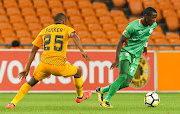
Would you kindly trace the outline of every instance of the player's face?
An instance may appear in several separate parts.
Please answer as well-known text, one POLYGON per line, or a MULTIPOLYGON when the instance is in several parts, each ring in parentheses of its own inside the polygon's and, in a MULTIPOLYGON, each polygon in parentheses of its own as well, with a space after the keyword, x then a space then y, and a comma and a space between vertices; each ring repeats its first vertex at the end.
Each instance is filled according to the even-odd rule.
POLYGON ((151 16, 147 16, 147 21, 150 26, 155 22, 156 22, 157 13, 154 12, 153 11, 151 16))

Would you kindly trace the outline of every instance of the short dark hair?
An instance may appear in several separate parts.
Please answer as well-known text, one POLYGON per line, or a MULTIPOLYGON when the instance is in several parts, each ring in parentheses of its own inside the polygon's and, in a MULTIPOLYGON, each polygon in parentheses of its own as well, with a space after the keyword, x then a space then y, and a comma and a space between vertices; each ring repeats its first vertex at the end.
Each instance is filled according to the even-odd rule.
POLYGON ((146 15, 151 16, 152 14, 152 12, 157 13, 157 12, 154 8, 150 7, 147 7, 145 10, 144 8, 143 15, 146 15))
POLYGON ((12 47, 15 47, 20 46, 20 42, 17 40, 15 40, 11 43, 12 47))
POLYGON ((61 13, 57 13, 54 17, 54 21, 60 21, 65 19, 66 21, 67 17, 64 15, 66 14, 61 13))

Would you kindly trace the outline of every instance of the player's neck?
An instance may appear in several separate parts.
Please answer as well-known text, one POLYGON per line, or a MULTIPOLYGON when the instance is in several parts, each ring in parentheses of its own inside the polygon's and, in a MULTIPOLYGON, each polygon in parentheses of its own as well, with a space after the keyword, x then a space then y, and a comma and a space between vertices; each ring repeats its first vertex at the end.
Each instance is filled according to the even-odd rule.
POLYGON ((142 23, 144 26, 148 26, 149 25, 144 19, 143 17, 142 19, 142 23))

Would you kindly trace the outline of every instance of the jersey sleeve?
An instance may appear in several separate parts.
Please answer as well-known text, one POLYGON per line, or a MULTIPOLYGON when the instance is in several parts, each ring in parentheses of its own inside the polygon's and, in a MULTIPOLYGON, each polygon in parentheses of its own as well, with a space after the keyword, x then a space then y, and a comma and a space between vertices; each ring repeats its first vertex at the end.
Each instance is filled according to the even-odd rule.
POLYGON ((128 24, 128 25, 124 31, 123 34, 126 38, 129 38, 131 36, 134 31, 134 26, 133 28, 132 24, 128 24))
POLYGON ((67 29, 68 36, 70 37, 70 35, 72 32, 76 32, 75 31, 73 28, 69 27, 67 29))
POLYGON ((43 34, 42 35, 43 31, 41 31, 36 38, 32 43, 34 45, 38 47, 42 47, 40 46, 44 43, 43 42, 42 36, 43 34))

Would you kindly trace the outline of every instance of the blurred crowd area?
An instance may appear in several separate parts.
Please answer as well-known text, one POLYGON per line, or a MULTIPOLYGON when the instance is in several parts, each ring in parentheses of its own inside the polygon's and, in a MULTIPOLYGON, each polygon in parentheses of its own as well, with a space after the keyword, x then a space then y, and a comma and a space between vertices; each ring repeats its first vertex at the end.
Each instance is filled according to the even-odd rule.
MULTIPOLYGON (((150 45, 149 50, 180 50, 180 0, 0 0, 0 49, 5 49, 12 48, 12 41, 19 41, 21 45, 17 46, 22 49, 30 49, 32 48, 31 44, 41 30, 54 22, 53 19, 54 15, 61 12, 65 14, 68 18, 68 26, 73 27, 76 31, 84 45, 84 49, 116 49, 116 46, 120 38, 122 33, 126 27, 128 23, 133 21, 133 20, 141 18, 143 10, 148 7, 152 7, 156 9, 158 13, 157 21, 158 25, 157 27, 149 39, 148 44, 150 45)), ((76 49, 72 40, 72 38, 69 42, 70 46, 67 48, 72 49, 76 49)))

